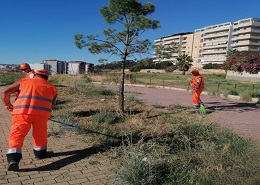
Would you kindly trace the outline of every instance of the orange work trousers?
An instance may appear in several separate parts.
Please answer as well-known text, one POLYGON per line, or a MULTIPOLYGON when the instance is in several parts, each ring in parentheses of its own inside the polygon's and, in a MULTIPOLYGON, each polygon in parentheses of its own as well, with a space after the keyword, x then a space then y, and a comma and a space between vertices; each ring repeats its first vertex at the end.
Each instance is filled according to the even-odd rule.
POLYGON ((203 89, 198 89, 197 91, 193 92, 192 97, 193 106, 194 105, 198 105, 202 102, 200 98, 200 94, 202 93, 203 89))
POLYGON ((22 148, 24 141, 25 138, 32 126, 32 131, 33 145, 38 148, 47 147, 47 124, 48 118, 36 115, 26 115, 20 114, 18 115, 12 115, 12 124, 10 132, 9 141, 9 149, 12 148, 22 148))

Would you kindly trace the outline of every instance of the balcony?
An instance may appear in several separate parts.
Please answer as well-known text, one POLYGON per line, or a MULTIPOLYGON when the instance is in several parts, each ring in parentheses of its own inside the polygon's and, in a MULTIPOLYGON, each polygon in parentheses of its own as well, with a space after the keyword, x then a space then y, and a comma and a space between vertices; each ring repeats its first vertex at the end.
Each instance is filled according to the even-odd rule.
POLYGON ((218 39, 206 40, 205 39, 203 43, 210 43, 223 42, 227 42, 228 40, 228 38, 220 38, 218 39))
POLYGON ((250 46, 251 45, 256 46, 260 46, 260 42, 245 41, 239 41, 241 42, 233 43, 232 42, 231 47, 246 46, 250 46))
MULTIPOLYGON (((236 31, 236 34, 240 34, 251 33, 260 33, 260 27, 259 29, 253 28, 249 28, 245 29, 241 29, 236 31)), ((233 33, 232 34, 233 36, 233 33)))
POLYGON ((229 31, 231 27, 231 23, 230 25, 224 25, 226 26, 221 25, 217 26, 213 27, 215 26, 212 26, 205 28, 204 32, 205 34, 210 33, 218 32, 225 31, 229 31))
POLYGON ((232 27, 235 29, 245 27, 252 27, 253 26, 260 27, 260 22, 255 22, 247 21, 249 22, 241 23, 241 22, 237 24, 236 24, 232 27))
POLYGON ((240 36, 232 38, 231 41, 246 40, 253 39, 260 40, 260 36, 245 35, 240 35, 240 36))
POLYGON ((208 50, 200 52, 200 54, 204 55, 207 54, 226 54, 226 50, 215 50, 207 51, 208 50))
POLYGON ((204 49, 208 49, 221 48, 226 48, 229 46, 226 44, 218 44, 220 45, 215 45, 205 46, 201 47, 204 49))
POLYGON ((222 33, 209 34, 203 35, 204 40, 205 39, 209 38, 213 38, 227 36, 229 35, 229 32, 220 32, 222 33))

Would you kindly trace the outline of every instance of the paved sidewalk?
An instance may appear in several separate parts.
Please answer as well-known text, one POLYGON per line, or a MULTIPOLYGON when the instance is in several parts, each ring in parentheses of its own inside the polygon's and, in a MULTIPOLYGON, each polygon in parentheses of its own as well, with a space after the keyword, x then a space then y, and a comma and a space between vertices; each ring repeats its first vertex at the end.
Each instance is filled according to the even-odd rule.
MULTIPOLYGON (((23 157, 20 163, 20 169, 18 172, 6 171, 7 164, 6 155, 8 144, 9 129, 11 124, 11 113, 4 109, 3 101, 0 101, 0 128, 1 132, 0 137, 0 159, 1 163, 0 168, 0 184, 2 185, 6 184, 11 185, 41 185, 45 184, 50 185, 54 184, 71 185, 105 185, 103 184, 111 185, 115 184, 112 177, 111 166, 112 166, 106 158, 100 153, 101 149, 90 148, 87 143, 82 141, 78 135, 69 132, 58 137, 54 137, 52 136, 48 138, 48 151, 52 151, 53 153, 51 157, 46 159, 40 160, 35 159, 33 153, 31 137, 31 133, 27 134, 22 151, 23 157)), ((4 88, 0 87, 0 91, 4 88)))

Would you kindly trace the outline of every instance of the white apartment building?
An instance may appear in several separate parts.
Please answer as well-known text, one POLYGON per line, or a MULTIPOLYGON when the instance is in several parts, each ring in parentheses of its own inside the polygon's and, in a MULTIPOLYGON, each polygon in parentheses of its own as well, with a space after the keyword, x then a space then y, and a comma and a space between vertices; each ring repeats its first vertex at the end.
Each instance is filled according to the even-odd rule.
MULTIPOLYGON (((199 68, 208 63, 213 63, 222 64, 226 60, 227 52, 232 49, 236 49, 240 51, 260 51, 260 18, 247 18, 234 22, 230 22, 209 26, 200 29, 196 29, 195 32, 175 34, 172 36, 163 37, 154 41, 156 45, 157 44, 161 44, 170 43, 176 40, 172 39, 179 37, 178 47, 179 49, 177 53, 173 55, 173 58, 167 60, 174 63, 179 54, 183 53, 191 56, 194 62, 193 65, 194 67, 199 68)), ((153 61, 158 62, 158 60, 155 56, 153 61)))
POLYGON ((166 59, 167 58, 162 59, 157 57, 158 56, 154 56, 153 61, 156 62, 166 61, 170 61, 174 63, 176 63, 177 60, 176 59, 181 53, 186 51, 187 49, 187 47, 185 47, 187 43, 191 44, 192 45, 188 47, 192 47, 193 37, 193 32, 188 32, 184 33, 181 33, 175 34, 160 38, 154 41, 156 45, 170 45, 173 43, 177 44, 176 45, 175 47, 177 52, 172 54, 172 58, 166 59), (191 38, 187 36, 190 35, 191 35, 192 39, 189 39, 191 38))

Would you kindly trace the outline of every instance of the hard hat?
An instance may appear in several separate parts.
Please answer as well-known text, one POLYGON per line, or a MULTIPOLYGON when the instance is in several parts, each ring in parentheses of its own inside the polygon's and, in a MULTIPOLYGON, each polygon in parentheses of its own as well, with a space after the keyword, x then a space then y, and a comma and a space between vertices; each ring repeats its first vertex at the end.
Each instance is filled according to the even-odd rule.
POLYGON ((193 74, 199 74, 199 71, 196 69, 194 69, 190 72, 193 74))
POLYGON ((21 63, 20 66, 20 70, 24 70, 30 66, 26 63, 21 63))
POLYGON ((37 70, 35 73, 35 75, 39 75, 38 74, 47 76, 48 78, 49 75, 47 71, 42 69, 41 70, 37 70))

